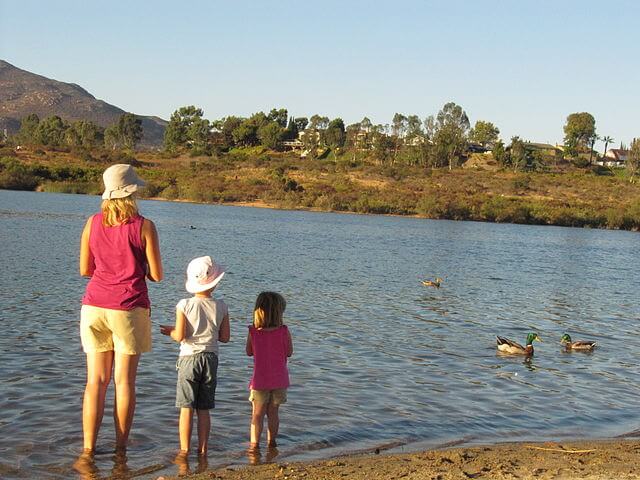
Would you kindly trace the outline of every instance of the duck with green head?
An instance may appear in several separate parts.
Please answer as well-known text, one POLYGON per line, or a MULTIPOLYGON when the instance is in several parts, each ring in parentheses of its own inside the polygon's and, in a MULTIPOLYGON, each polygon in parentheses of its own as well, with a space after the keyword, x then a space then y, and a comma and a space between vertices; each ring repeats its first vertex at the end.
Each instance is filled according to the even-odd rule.
POLYGON ((591 351, 596 345, 596 341, 586 341, 582 340, 576 341, 572 341, 569 334, 565 333, 561 338, 561 344, 564 345, 565 349, 568 350, 591 351))
POLYGON ((527 335, 526 343, 524 347, 516 342, 503 337, 497 336, 497 348, 499 352, 511 354, 526 355, 533 355, 534 351, 533 344, 533 340, 542 341, 537 334, 532 332, 527 335))

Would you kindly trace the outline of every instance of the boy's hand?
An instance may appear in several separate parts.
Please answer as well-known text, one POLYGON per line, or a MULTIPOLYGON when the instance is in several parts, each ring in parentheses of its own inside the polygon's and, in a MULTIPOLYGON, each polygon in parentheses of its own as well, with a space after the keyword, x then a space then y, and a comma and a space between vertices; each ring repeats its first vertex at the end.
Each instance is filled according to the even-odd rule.
POLYGON ((168 336, 170 336, 172 331, 174 330, 174 326, 160 325, 160 330, 161 334, 168 336))

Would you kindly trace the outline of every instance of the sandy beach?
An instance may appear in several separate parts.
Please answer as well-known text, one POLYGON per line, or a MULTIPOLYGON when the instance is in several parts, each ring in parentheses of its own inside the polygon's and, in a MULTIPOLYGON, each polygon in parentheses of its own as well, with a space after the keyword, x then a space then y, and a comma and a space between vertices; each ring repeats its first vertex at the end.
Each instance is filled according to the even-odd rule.
MULTIPOLYGON (((362 480, 403 479, 409 480, 506 479, 557 479, 587 479, 591 480, 640 479, 640 440, 599 440, 534 443, 524 442, 435 450, 403 454, 372 453, 310 462, 275 462, 254 466, 221 468, 186 477, 193 480, 215 479, 226 480, 255 480, 278 479, 330 480, 339 479, 362 480)), ((157 480, 168 480, 175 477, 161 476, 157 480)))

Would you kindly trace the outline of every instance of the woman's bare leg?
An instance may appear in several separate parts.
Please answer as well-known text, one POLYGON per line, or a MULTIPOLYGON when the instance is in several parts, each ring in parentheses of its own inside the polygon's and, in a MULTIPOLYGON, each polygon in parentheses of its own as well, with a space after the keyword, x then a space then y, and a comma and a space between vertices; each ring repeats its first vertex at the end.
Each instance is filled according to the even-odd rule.
POLYGON ((135 410, 136 400, 135 382, 140 355, 131 355, 116 353, 114 363, 114 381, 115 385, 114 408, 114 418, 116 434, 116 450, 125 450, 127 445, 128 439, 132 424, 135 410))
POLYGON ((111 380, 112 367, 114 355, 113 351, 99 352, 87 353, 87 380, 84 394, 83 405, 83 425, 84 447, 84 452, 94 452, 99 430, 101 425, 104 411, 105 399, 107 388, 111 380))

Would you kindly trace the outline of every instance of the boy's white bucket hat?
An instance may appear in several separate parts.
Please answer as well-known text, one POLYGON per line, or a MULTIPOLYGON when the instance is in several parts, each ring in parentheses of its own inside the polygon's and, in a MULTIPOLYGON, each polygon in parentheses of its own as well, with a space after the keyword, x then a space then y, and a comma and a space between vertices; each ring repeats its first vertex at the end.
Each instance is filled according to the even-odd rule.
POLYGON ((214 262, 209 255, 193 259, 189 264, 187 268, 187 280, 185 286, 186 290, 190 293, 199 293, 210 289, 216 286, 224 276, 225 272, 224 267, 214 262))
POLYGON ((105 200, 123 198, 128 196, 137 191, 139 187, 145 186, 145 182, 139 178, 132 166, 127 164, 115 164, 106 169, 103 174, 103 180, 105 188, 102 198, 105 200))

